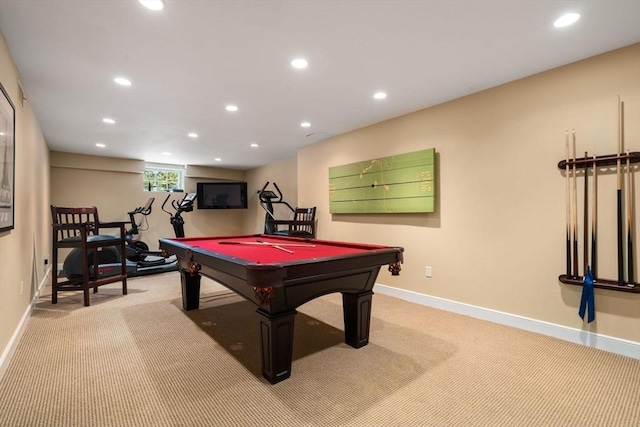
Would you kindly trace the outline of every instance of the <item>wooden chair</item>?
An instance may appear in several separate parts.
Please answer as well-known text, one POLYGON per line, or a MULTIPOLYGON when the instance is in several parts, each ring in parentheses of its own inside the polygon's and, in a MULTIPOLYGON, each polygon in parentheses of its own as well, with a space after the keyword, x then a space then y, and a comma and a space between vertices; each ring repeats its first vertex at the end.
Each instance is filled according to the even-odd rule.
POLYGON ((316 207, 310 208, 296 208, 294 211, 294 216, 293 220, 273 220, 272 223, 275 230, 272 234, 277 235, 281 235, 297 237, 316 238, 316 221, 315 217, 316 211, 316 207), (279 226, 286 226, 286 228, 281 230, 279 226))
POLYGON ((73 291, 82 290, 84 294, 84 306, 90 306, 89 289, 93 288, 95 294, 101 285, 121 281, 123 294, 127 294, 127 281, 125 243, 125 222, 116 222, 100 223, 96 207, 80 207, 76 208, 51 206, 52 222, 52 259, 54 271, 52 282, 52 304, 57 304, 57 292, 62 291, 73 291), (65 249, 77 249, 81 252, 82 272, 81 277, 73 277, 65 280, 58 277, 58 250, 65 249), (98 252, 104 248, 116 246, 118 250, 119 261, 121 268, 117 274, 107 275, 102 275, 98 267, 98 252), (100 235, 101 229, 119 229, 119 235, 100 235))

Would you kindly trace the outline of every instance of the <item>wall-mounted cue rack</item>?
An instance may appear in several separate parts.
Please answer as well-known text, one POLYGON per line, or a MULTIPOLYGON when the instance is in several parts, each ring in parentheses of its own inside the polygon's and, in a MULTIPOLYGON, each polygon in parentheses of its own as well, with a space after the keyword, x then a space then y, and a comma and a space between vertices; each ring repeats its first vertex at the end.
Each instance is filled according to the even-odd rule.
POLYGON ((570 168, 575 164, 577 169, 584 169, 595 166, 600 168, 606 166, 616 166, 618 159, 626 165, 626 161, 628 158, 631 164, 638 163, 640 162, 640 152, 631 152, 621 155, 607 155, 592 157, 579 158, 575 160, 563 160, 558 163, 558 168, 564 170, 568 165, 570 168))
POLYGON ((595 156, 579 158, 575 158, 575 132, 573 137, 574 149, 574 155, 571 160, 568 155, 569 139, 567 132, 567 159, 558 162, 558 168, 566 171, 567 197, 567 272, 559 276, 559 281, 565 284, 582 286, 588 265, 592 269, 594 280, 594 287, 632 293, 640 293, 640 284, 634 279, 633 234, 634 226, 632 206, 633 202, 632 164, 640 163, 640 152, 631 152, 608 155, 595 156), (597 168, 616 166, 618 178, 618 279, 606 279, 597 276, 596 216, 597 208, 597 168), (577 235, 577 216, 576 187, 577 173, 578 169, 584 169, 584 210, 585 214, 584 227, 584 235, 582 277, 578 272, 579 267, 577 235), (591 236, 591 260, 588 260, 588 244, 587 240, 588 232, 587 219, 588 203, 588 185, 589 169, 593 170, 592 223, 591 236), (622 197, 626 197, 627 212, 626 225, 626 234, 623 229, 622 197), (626 196, 622 196, 622 176, 626 176, 626 196), (573 181, 573 191, 571 191, 571 181, 573 181), (626 260, 624 249, 626 245, 626 260))

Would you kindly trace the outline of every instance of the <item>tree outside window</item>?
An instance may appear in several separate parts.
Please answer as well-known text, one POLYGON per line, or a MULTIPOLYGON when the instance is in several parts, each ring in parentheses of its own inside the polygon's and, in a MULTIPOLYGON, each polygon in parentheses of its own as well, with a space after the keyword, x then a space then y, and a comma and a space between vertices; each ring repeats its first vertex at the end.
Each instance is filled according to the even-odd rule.
POLYGON ((178 189, 183 189, 183 175, 181 170, 172 170, 164 168, 146 167, 143 177, 143 185, 145 191, 162 192, 169 192, 178 189))

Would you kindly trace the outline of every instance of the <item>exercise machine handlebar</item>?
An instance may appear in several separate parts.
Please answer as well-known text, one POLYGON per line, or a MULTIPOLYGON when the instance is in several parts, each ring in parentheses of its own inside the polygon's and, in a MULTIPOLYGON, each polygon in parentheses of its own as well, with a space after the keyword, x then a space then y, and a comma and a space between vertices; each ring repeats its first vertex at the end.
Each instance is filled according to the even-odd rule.
POLYGON ((139 234, 139 228, 143 223, 138 224, 135 219, 135 214, 140 214, 146 217, 150 214, 152 210, 152 206, 155 199, 154 197, 150 197, 145 206, 136 208, 128 213, 130 219, 131 227, 126 233, 126 237, 129 243, 132 243, 132 236, 139 234))
POLYGON ((174 229, 176 237, 185 237, 184 226, 184 220, 181 213, 193 211, 194 207, 193 205, 197 195, 197 193, 188 193, 180 202, 173 200, 170 202, 175 212, 168 211, 165 207, 171 195, 170 193, 162 204, 161 209, 170 215, 170 221, 174 229))
POLYGON ((283 195, 281 191, 276 182, 273 182, 273 185, 277 193, 267 189, 270 183, 268 180, 259 192, 258 190, 258 195, 260 203, 263 208, 271 218, 275 220, 273 204, 282 204, 286 206, 291 212, 295 212, 295 209, 287 202, 283 200, 283 195))
POLYGON ((136 208, 132 211, 128 212, 129 215, 136 214, 141 214, 145 216, 148 216, 152 211, 152 206, 155 199, 154 197, 150 197, 145 206, 136 208))

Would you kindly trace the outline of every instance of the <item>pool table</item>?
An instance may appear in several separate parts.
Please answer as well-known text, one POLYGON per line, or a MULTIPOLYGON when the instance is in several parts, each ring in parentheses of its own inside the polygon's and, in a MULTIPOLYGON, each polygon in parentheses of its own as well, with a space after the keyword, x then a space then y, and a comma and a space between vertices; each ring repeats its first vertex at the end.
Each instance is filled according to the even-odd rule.
POLYGON ((345 338, 345 342, 356 349, 368 343, 373 287, 381 266, 388 265, 392 274, 398 276, 404 248, 257 234, 216 237, 179 238, 160 238, 160 249, 177 256, 180 264, 183 306, 185 310, 197 309, 199 305, 200 279, 204 275, 222 284, 255 304, 257 309, 261 339, 262 372, 264 377, 273 384, 289 378, 291 371, 294 319, 297 307, 317 297, 334 292, 342 292, 345 338))

